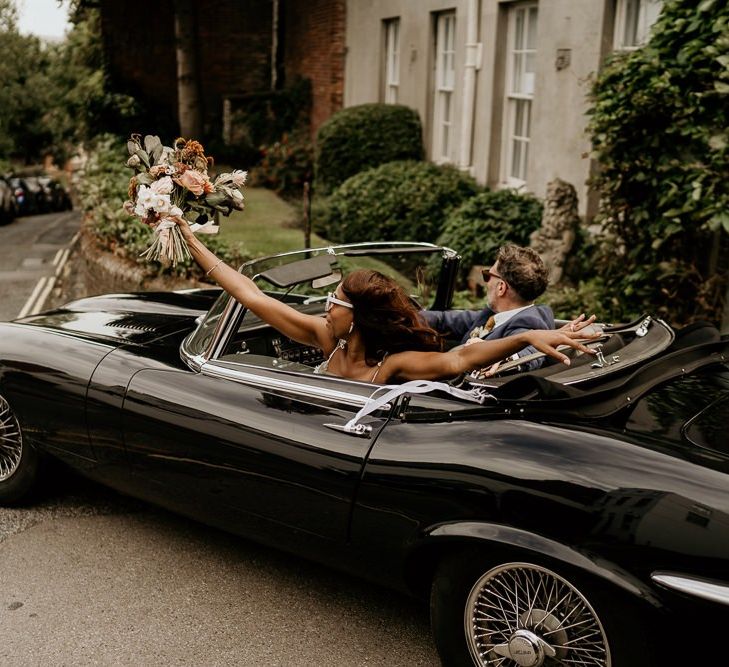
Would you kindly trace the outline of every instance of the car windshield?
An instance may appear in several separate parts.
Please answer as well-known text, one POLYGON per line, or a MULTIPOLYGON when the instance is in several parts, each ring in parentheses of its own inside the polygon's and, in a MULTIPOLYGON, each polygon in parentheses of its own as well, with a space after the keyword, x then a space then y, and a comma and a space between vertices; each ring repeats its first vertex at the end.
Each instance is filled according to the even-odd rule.
POLYGON ((261 289, 277 291, 282 289, 286 292, 311 297, 324 296, 340 281, 342 276, 356 269, 375 269, 393 278, 414 298, 425 305, 429 304, 433 297, 440 273, 443 248, 423 243, 370 243, 328 247, 289 253, 250 261, 240 268, 243 274, 256 279, 261 289), (329 279, 325 276, 312 280, 305 270, 304 260, 316 257, 331 257, 329 279), (275 278, 278 267, 298 265, 302 273, 298 279, 295 271, 289 276, 286 285, 272 283, 267 277, 272 270, 275 278))
MULTIPOLYGON (((298 251, 252 260, 242 265, 239 270, 257 283, 262 290, 292 304, 306 305, 324 301, 328 292, 332 291, 346 274, 356 269, 375 269, 391 277, 400 284, 416 303, 426 308, 431 306, 437 293, 444 259, 455 257, 455 253, 441 247, 424 243, 367 243, 327 247, 298 251)), ((188 356, 206 355, 213 341, 220 321, 229 310, 230 296, 223 292, 196 330, 183 345, 183 350, 188 356)), ((252 321, 258 320, 250 312, 237 322, 237 328, 244 328, 252 321)))

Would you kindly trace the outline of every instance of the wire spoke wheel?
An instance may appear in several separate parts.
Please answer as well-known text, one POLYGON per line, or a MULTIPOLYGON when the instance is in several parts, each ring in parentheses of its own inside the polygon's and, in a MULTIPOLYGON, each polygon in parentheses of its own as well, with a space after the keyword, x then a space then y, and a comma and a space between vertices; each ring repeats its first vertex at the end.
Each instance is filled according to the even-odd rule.
POLYGON ((19 425, 10 407, 5 399, 0 395, 0 482, 7 480, 16 472, 20 463, 23 449, 22 444, 22 438, 19 425))
POLYGON ((492 667, 611 667, 611 661, 607 638, 601 622, 587 599, 568 581, 548 569, 536 565, 523 563, 511 563, 494 568, 482 575, 475 583, 468 597, 464 617, 465 629, 471 655, 477 665, 492 667))

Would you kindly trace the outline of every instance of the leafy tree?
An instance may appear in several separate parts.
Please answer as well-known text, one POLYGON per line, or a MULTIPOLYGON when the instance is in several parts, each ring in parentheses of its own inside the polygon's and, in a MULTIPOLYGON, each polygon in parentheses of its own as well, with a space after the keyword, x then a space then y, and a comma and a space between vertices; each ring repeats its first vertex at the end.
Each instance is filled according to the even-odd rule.
POLYGON ((52 49, 48 65, 48 77, 51 88, 52 104, 44 110, 43 118, 52 133, 54 142, 52 152, 63 155, 80 143, 88 142, 98 135, 107 132, 127 136, 141 126, 139 119, 144 111, 134 98, 124 92, 113 89, 107 71, 101 38, 100 17, 98 9, 90 8, 76 8, 72 13, 73 28, 63 43, 52 49))
POLYGON ((40 153, 43 147, 51 141, 51 133, 42 118, 42 111, 49 106, 49 88, 46 73, 49 57, 38 38, 20 34, 17 25, 17 14, 14 3, 9 0, 0 0, 0 82, 0 157, 23 157, 40 153))
POLYGON ((631 53, 614 55, 603 69, 593 86, 590 131, 599 171, 592 184, 601 192, 600 221, 615 240, 605 244, 599 265, 608 295, 621 295, 609 316, 620 318, 644 309, 668 315, 673 323, 683 323, 700 318, 719 319, 727 279, 729 214, 729 5, 723 0, 667 0, 648 45, 631 53))
POLYGON ((154 125, 161 133, 165 128, 164 120, 143 118, 144 110, 133 97, 112 87, 106 68, 101 38, 99 9, 77 2, 71 4, 71 17, 74 25, 65 41, 59 44, 44 44, 37 37, 22 35, 18 32, 16 7, 13 0, 0 0, 0 96, 0 156, 33 161, 50 151, 59 161, 75 150, 77 145, 89 141, 98 134, 110 132, 124 136, 141 127, 154 125))

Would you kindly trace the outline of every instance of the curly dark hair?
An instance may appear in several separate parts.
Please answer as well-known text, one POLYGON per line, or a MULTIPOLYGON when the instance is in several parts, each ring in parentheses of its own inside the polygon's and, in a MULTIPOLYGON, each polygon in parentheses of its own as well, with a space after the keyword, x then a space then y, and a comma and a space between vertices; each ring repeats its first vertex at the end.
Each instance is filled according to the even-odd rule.
POLYGON ((441 351, 443 342, 437 332, 423 323, 416 308, 404 290, 391 278, 375 270, 361 269, 349 273, 341 284, 342 290, 354 307, 353 312, 354 322, 359 331, 365 346, 365 359, 370 366, 378 363, 387 353, 392 354, 404 351, 441 351))
POLYGON ((548 285, 548 270, 538 253, 530 248, 508 244, 500 248, 497 254, 496 261, 499 273, 506 282, 518 295, 524 302, 531 302, 543 294, 548 285))

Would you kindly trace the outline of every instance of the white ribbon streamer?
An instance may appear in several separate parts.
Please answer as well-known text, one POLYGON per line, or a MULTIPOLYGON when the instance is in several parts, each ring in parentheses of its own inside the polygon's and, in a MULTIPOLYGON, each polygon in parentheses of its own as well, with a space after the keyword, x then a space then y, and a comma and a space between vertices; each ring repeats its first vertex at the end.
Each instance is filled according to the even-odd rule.
POLYGON ((168 218, 162 218, 156 225, 154 228, 154 232, 158 234, 162 231, 173 228, 177 225, 172 219, 168 218))
MULTIPOLYGON (((203 234, 217 234, 219 231, 219 226, 213 221, 209 221, 203 225, 196 223, 191 223, 190 228, 194 233, 203 234)), ((168 217, 167 218, 163 218, 154 226, 154 232, 158 234, 164 230, 173 228, 178 224, 172 219, 168 217)))
POLYGON ((190 225, 191 230, 195 233, 202 234, 217 234, 219 231, 219 226, 213 221, 209 221, 202 225, 195 223, 190 225))
POLYGON ((346 432, 356 432, 359 420, 377 410, 393 400, 404 394, 422 394, 434 391, 441 391, 455 397, 482 404, 489 399, 496 398, 481 388, 477 388, 468 391, 456 388, 444 382, 421 380, 416 380, 397 385, 386 385, 378 388, 371 394, 366 403, 358 412, 342 429, 346 432), (375 399, 376 394, 384 390, 386 393, 375 399))

